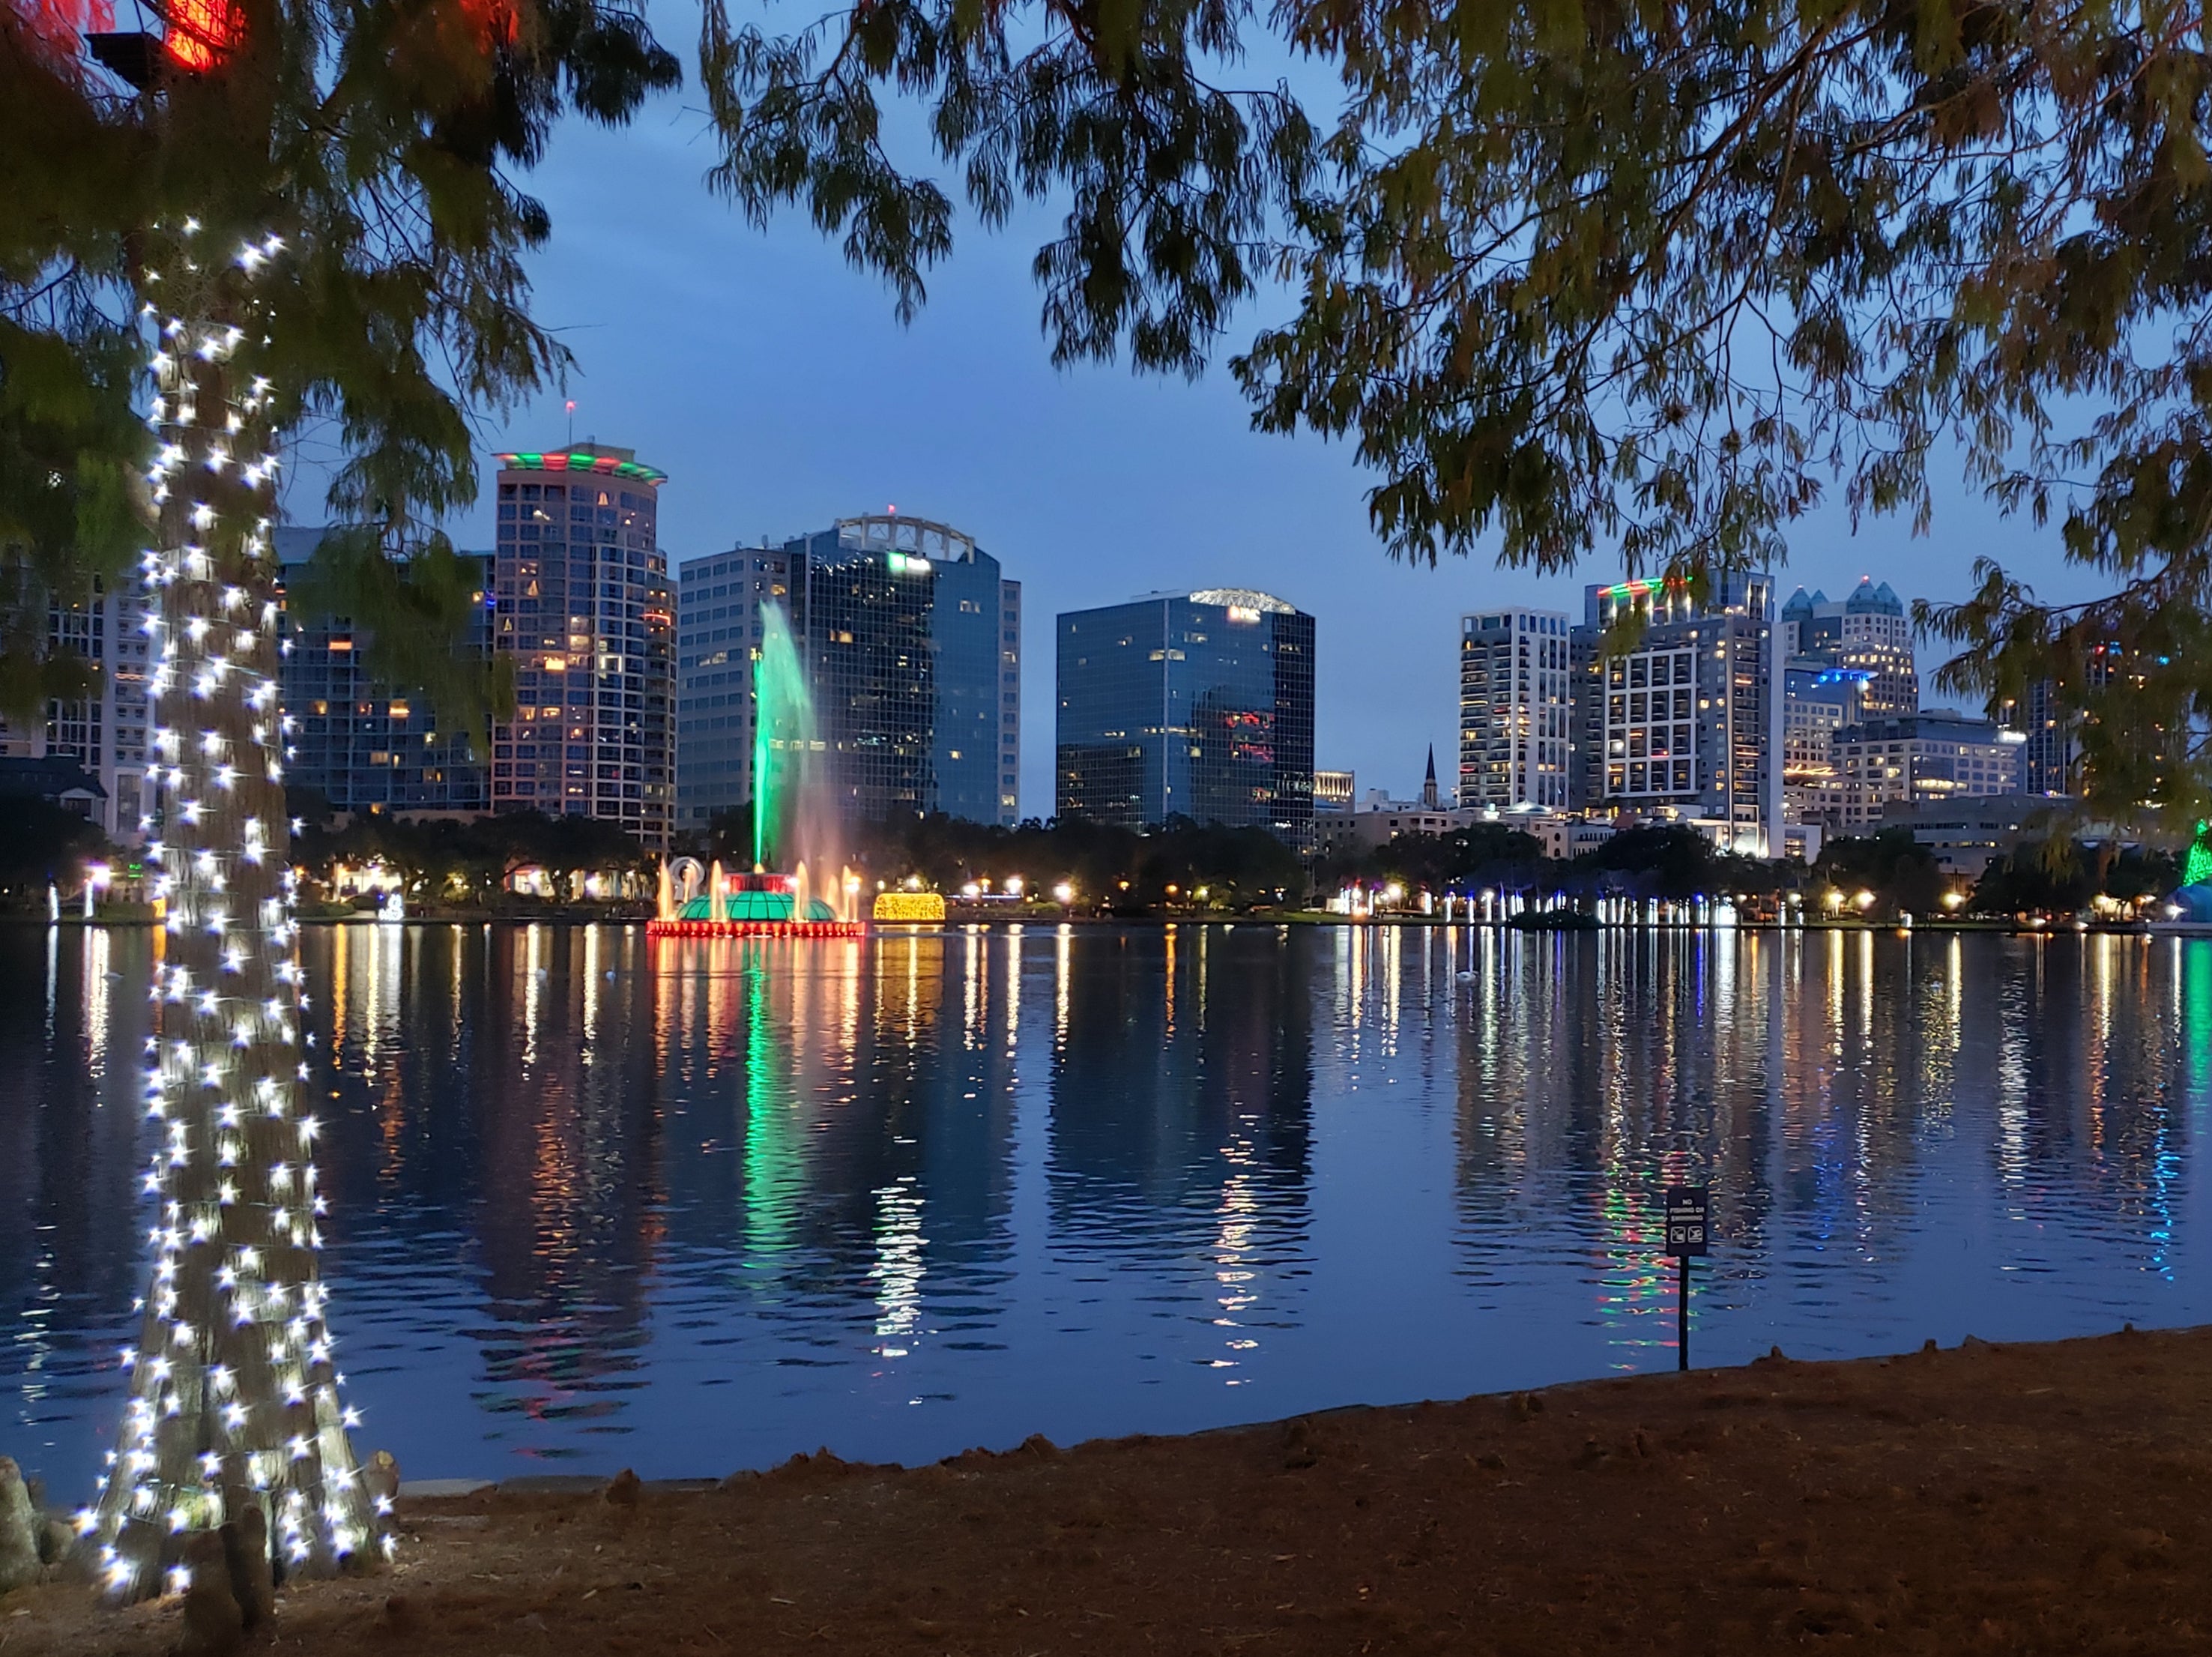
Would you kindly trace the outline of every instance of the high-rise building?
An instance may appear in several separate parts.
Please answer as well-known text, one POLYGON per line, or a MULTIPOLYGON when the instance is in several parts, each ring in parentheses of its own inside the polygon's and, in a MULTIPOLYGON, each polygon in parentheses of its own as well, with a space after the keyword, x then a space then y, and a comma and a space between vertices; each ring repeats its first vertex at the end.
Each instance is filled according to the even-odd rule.
POLYGON ((688 828, 750 801, 755 710, 752 675, 769 606, 781 607, 806 671, 831 784, 849 819, 878 821, 935 812, 976 821, 1012 825, 1018 816, 1021 589, 969 535, 942 523, 889 513, 840 520, 830 529, 770 547, 743 548, 685 563, 678 575, 678 780, 680 822, 688 828))
POLYGON ((688 560, 678 569, 677 821, 683 831, 702 830, 717 814, 739 809, 750 804, 754 732, 753 671, 764 607, 773 603, 789 610, 788 560, 782 550, 763 545, 688 560))
POLYGON ((74 600, 50 599, 47 604, 46 648, 80 657, 98 676, 91 694, 82 698, 48 701, 43 718, 0 722, 0 754, 14 758, 70 758, 101 786, 102 795, 88 812, 111 839, 133 844, 142 838, 142 821, 154 808, 153 791, 148 783, 148 707, 146 693, 149 648, 147 600, 135 578, 112 582, 95 579, 86 592, 74 600))
POLYGON ((1832 743, 1836 765, 1845 790, 1846 806, 1842 827, 1853 833, 1867 833, 1879 826, 1886 807, 1891 801, 1938 802, 1966 797, 2008 795, 2019 792, 2022 734, 1947 709, 1907 716, 1873 718, 1837 732, 1832 743))
POLYGON ((638 462, 631 450, 584 442, 558 451, 499 454, 494 645, 515 663, 516 717, 493 731, 491 798, 494 810, 586 815, 618 825, 653 848, 666 848, 673 803, 674 627, 665 564, 656 539, 657 492, 666 474, 638 462))
POLYGON ((2076 792, 2080 752, 2078 716, 2068 713, 2061 707, 2055 683, 2047 678, 2029 684, 2020 714, 2022 736, 2021 789, 2025 795, 2067 795, 2076 792))
POLYGON ((1355 793, 1355 775, 1353 771, 1318 770, 1315 772, 1314 792, 1314 807, 1316 813, 1350 814, 1353 810, 1355 793))
MULTIPOLYGON (((2140 691, 2149 671, 2159 664, 2149 653, 2112 641, 2085 649, 2081 663, 2080 689, 2063 700, 2057 685, 2047 679, 2032 682, 2016 710, 2025 743, 2021 751, 2021 789, 2027 794, 2078 795, 2084 787, 2083 722, 2111 716, 2101 710, 2105 695, 2115 689, 2140 691)), ((2185 735, 2166 733, 2163 727, 2154 725, 2136 733, 2142 739, 2167 738, 2149 743, 2154 755, 2162 746, 2164 765, 2153 764, 2145 780, 2145 803, 2155 803, 2162 794, 2165 766, 2186 766, 2190 745, 2185 735)))
MULTIPOLYGON (((284 710, 293 722, 286 781, 293 786, 318 792, 336 811, 428 816, 477 816, 490 810, 490 776, 483 734, 455 727, 415 694, 380 683, 367 667, 372 641, 351 618, 295 615, 287 610, 281 683, 284 710)), ((461 553, 475 567, 477 588, 463 651, 489 664, 493 639, 493 553, 461 553)), ((289 588, 325 533, 323 529, 284 527, 275 532, 281 582, 289 588)))
POLYGON ((1580 625, 1571 628, 1569 646, 1570 750, 1568 802, 1570 810, 1581 813, 1599 813, 1607 807, 1605 720, 1607 704, 1604 689, 1606 661, 1601 635, 1597 630, 1580 625))
POLYGON ((1564 810, 1569 804, 1571 761, 1570 618, 1565 613, 1517 608, 1463 615, 1461 621, 1458 805, 1500 810, 1564 810))
POLYGON ((1056 809, 1060 815, 1141 829, 1179 818, 1206 824, 1264 827, 1301 851, 1311 847, 1314 800, 1315 619, 1278 598, 1248 589, 1219 588, 1146 596, 1120 605, 1065 613, 1057 619, 1056 809))
POLYGON ((1830 601, 1823 593, 1796 589, 1781 612, 1782 653, 1785 659, 1804 658, 1822 667, 1850 670, 1865 674, 1864 711, 1874 716, 1911 714, 1919 708, 1919 689, 1911 623, 1903 601, 1886 582, 1878 587, 1864 577, 1849 597, 1841 602, 1830 601))
POLYGON ((1863 671, 1823 666, 1816 659, 1800 656, 1784 669, 1783 755, 1784 818, 1788 823, 1841 828, 1848 811, 1847 792, 1834 758, 1833 742, 1838 733, 1865 718, 1868 676, 1863 671))
POLYGON ((1778 855, 1782 846, 1782 701, 1771 578, 1744 572, 1717 578, 1701 603, 1681 582, 1632 581, 1587 589, 1584 625, 1577 631, 1575 658, 1589 665, 1574 684, 1586 701, 1575 722, 1595 734, 1602 770, 1601 805, 1654 815, 1677 815, 1720 822, 1730 849, 1752 856, 1778 855), (1643 624, 1635 644, 1620 655, 1607 650, 1613 628, 1632 616, 1643 624))

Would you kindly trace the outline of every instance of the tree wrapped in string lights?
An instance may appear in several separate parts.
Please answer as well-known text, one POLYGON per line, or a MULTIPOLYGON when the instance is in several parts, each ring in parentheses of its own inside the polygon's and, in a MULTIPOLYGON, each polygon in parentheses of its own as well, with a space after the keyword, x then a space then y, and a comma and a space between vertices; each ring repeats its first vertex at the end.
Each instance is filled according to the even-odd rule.
POLYGON ((313 1158, 317 1121, 301 1109, 302 996, 285 843, 279 606, 270 582, 275 513, 276 392, 261 367, 271 320, 255 295, 255 277, 284 252, 275 235, 232 248, 212 247, 191 218, 150 237, 144 316, 156 340, 148 422, 159 444, 147 477, 158 528, 143 576, 157 595, 149 697, 164 819, 149 844, 168 939, 153 984, 161 1033, 148 1042, 147 1104, 163 1128, 145 1184, 158 1204, 149 1239, 155 1261, 139 1347, 125 1355, 133 1382, 121 1444, 112 1453, 99 1507, 79 1521, 100 1546, 100 1574, 117 1592, 185 1586, 173 1540, 259 1508, 281 1570, 322 1572, 389 1548, 389 1494, 372 1494, 354 1460, 316 1261, 324 1207, 313 1158))
MULTIPOLYGON (((300 1083, 308 1074, 283 804, 283 606, 272 545, 283 445, 315 425, 331 436, 330 509, 351 527, 308 588, 379 639, 386 676, 426 694, 449 728, 481 720, 490 691, 451 647, 468 614, 444 539, 421 527, 474 498, 469 409, 508 405, 561 371, 564 354, 528 317, 521 255, 548 234, 546 215, 507 175, 535 161, 563 108, 617 122, 678 71, 633 11, 595 0, 169 0, 161 37, 81 34, 108 20, 70 0, 0 8, 0 136, 15 167, 0 228, 0 547, 48 588, 137 574, 155 598, 149 659, 157 812, 144 825, 167 911, 145 1086, 156 1149, 146 1179, 152 1264, 121 1438, 81 1529, 109 1589, 125 1599, 185 1587, 193 1538, 254 1514, 278 1577, 368 1565, 388 1544, 385 1509, 356 1461, 317 1258, 325 1209, 300 1083)), ((37 673, 0 676, 22 702, 47 693, 37 673)), ((15 582, 0 604, 43 611, 47 594, 15 582)), ((33 635, 15 613, 0 617, 10 641, 33 635)))

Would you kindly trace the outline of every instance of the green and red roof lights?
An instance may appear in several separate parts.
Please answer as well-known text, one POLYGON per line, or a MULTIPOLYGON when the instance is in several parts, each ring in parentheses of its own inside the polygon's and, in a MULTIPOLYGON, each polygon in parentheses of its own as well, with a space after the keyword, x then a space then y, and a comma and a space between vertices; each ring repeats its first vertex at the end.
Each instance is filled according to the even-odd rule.
POLYGON ((1679 590, 1686 587, 1687 582, 1680 576, 1668 576, 1660 580, 1633 579, 1601 589, 1600 597, 1608 599, 1649 596, 1662 590, 1679 590))
POLYGON ((501 453, 495 456, 503 469, 592 474, 657 484, 666 480, 667 474, 655 467, 609 455, 564 451, 547 453, 501 453))

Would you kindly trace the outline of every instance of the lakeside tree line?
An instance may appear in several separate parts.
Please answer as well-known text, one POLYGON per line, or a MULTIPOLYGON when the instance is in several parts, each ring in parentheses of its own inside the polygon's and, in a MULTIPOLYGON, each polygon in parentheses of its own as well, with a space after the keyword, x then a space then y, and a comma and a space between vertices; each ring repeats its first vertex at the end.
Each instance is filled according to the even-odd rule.
MULTIPOLYGON (((1164 909, 1301 909, 1347 886, 1468 894, 1486 889, 1574 907, 1607 896, 1680 901, 1697 897, 1773 898, 1794 892, 1805 902, 1835 890, 1877 917, 1952 912, 1945 896, 1960 889, 1907 828, 1828 840, 1813 866, 1729 856, 1693 829, 1661 825, 1628 828, 1574 859, 1552 859, 1536 838, 1503 824, 1480 824, 1440 835, 1405 834, 1378 848, 1324 854, 1308 863, 1266 832, 1175 821, 1148 833, 1069 819, 1003 827, 933 815, 899 824, 859 825, 827 859, 860 873, 867 889, 909 882, 956 895, 972 881, 1001 892, 1018 876, 1029 901, 1043 902, 1065 881, 1085 912, 1146 914, 1164 909)), ((651 893, 660 859, 618 826, 589 819, 516 813, 467 819, 415 819, 362 813, 340 826, 315 795, 294 795, 304 823, 291 851, 313 892, 343 867, 380 866, 398 876, 409 905, 531 911, 562 899, 517 897, 507 886, 519 871, 538 869, 562 894, 584 876, 599 874, 633 906, 651 893)), ((1961 892, 1956 912, 1972 916, 2072 915, 2104 896, 2124 905, 2165 896, 2179 882, 2179 858, 2159 849, 2053 838, 2024 841, 1961 892)), ((23 801, 0 815, 0 905, 21 912, 44 908, 49 881, 72 894, 89 862, 128 861, 86 820, 55 807, 23 801)), ((750 816, 740 809, 716 816, 704 831, 680 838, 676 853, 742 869, 750 854, 750 816)))

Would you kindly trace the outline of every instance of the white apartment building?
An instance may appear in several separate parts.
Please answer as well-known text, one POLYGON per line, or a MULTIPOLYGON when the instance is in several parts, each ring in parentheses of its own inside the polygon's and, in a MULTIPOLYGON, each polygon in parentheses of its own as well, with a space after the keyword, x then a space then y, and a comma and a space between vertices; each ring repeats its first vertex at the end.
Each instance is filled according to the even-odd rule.
POLYGON ((1869 720, 1838 732, 1832 743, 1835 759, 1844 792, 1844 830, 1852 833, 1872 833, 1881 826, 1886 807, 1893 801, 1923 805, 1972 798, 2018 794, 2024 734, 1954 711, 1938 710, 1906 716, 1869 720))
POLYGON ((1587 787, 1599 797, 1579 802, 1587 807, 1717 821, 1730 850, 1753 856, 1778 856, 1783 845, 1783 711, 1772 581, 1765 574, 1742 573, 1717 579, 1702 603, 1681 583, 1638 580, 1587 589, 1585 623, 1574 635, 1586 668, 1577 685, 1588 705, 1583 728, 1599 752, 1587 787), (1637 643, 1621 655, 1605 654, 1613 627, 1632 617, 1643 624, 1637 643))
POLYGON ((147 600, 135 579, 126 577, 113 582, 95 582, 92 591, 76 602, 52 601, 48 612, 48 647, 79 655, 97 671, 100 679, 94 695, 80 700, 49 702, 44 720, 0 722, 0 753, 13 758, 64 757, 75 759, 106 791, 93 813, 111 840, 134 845, 143 838, 143 820, 155 808, 147 780, 148 751, 147 671, 151 655, 147 600))
POLYGON ((1462 615, 1460 654, 1460 744, 1457 801, 1462 808, 1564 811, 1569 804, 1571 765, 1570 618, 1564 612, 1522 609, 1502 609, 1462 615))

